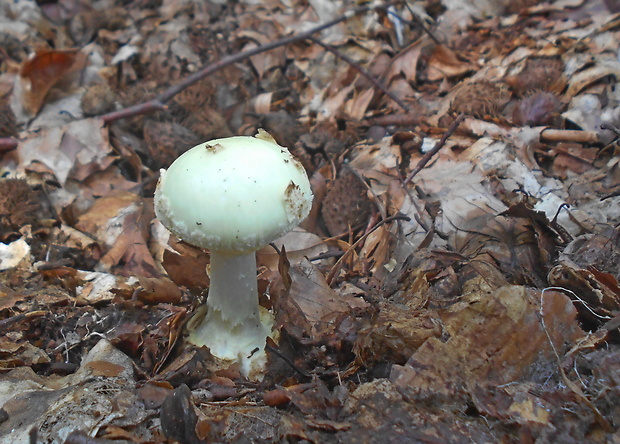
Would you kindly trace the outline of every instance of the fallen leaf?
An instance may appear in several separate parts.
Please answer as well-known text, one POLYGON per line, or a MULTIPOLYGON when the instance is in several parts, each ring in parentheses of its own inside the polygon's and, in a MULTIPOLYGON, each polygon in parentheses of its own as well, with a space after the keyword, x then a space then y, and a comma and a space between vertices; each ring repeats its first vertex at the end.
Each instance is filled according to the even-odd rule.
POLYGON ((463 61, 458 58, 457 54, 445 45, 435 45, 428 61, 427 73, 426 74, 428 80, 433 81, 460 76, 477 69, 477 66, 471 63, 463 61))
POLYGON ((23 105, 30 115, 35 115, 40 109, 50 89, 69 74, 83 68, 85 63, 85 57, 80 50, 76 49, 60 51, 56 50, 48 51, 41 51, 37 52, 23 62, 20 71, 20 79, 23 93, 22 100, 23 105))
POLYGON ((119 365, 106 361, 90 361, 83 367, 89 370, 93 376, 118 377, 125 369, 123 366, 119 365))

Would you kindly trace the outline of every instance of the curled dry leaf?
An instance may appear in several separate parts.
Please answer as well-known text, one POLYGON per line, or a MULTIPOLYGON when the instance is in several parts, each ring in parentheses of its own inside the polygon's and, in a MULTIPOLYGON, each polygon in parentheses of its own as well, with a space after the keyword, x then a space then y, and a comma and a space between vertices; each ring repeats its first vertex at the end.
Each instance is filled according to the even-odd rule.
POLYGON ((21 99, 23 108, 31 115, 35 115, 41 108, 50 89, 73 72, 80 70, 85 66, 86 60, 86 56, 79 50, 73 49, 62 51, 57 50, 47 51, 39 51, 23 62, 20 71, 20 82, 22 90, 22 95, 21 99))
POLYGON ((613 60, 601 60, 593 66, 583 70, 575 74, 570 78, 566 94, 568 98, 572 98, 591 85, 604 79, 610 76, 616 78, 620 78, 620 62, 613 60))
POLYGON ((140 196, 127 192, 120 192, 98 199, 90 210, 79 217, 76 228, 89 234, 99 242, 105 252, 98 265, 102 270, 110 270, 122 263, 123 274, 151 277, 157 276, 160 274, 147 246, 148 230, 150 223, 154 216, 152 207, 146 203, 140 196))
POLYGON ((446 46, 444 45, 436 45, 428 61, 427 71, 426 75, 429 81, 436 81, 447 78, 451 78, 461 76, 469 72, 476 70, 477 66, 471 63, 459 59, 456 53, 446 46))
POLYGON ((322 273, 308 261, 304 260, 298 267, 291 267, 288 271, 291 282, 289 290, 278 302, 279 306, 276 310, 278 317, 278 323, 286 328, 293 335, 303 335, 297 339, 310 338, 317 342, 333 333, 337 326, 334 322, 338 317, 350 310, 347 301, 355 298, 349 297, 340 297, 328 286, 322 273))
POLYGON ((568 260, 563 260, 548 273, 549 284, 570 290, 582 319, 592 324, 597 325, 610 319, 620 308, 620 289, 612 276, 599 272, 595 269, 590 270, 581 268, 568 260))

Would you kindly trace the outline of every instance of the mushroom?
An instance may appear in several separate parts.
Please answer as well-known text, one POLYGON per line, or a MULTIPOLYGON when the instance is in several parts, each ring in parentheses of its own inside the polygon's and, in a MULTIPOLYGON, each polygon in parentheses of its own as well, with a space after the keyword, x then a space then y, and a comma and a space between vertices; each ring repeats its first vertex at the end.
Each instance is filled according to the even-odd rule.
POLYGON ((189 341, 198 346, 207 346, 215 357, 230 363, 238 363, 243 374, 252 379, 260 378, 266 364, 265 341, 272 331, 273 318, 267 310, 259 306, 257 285, 255 252, 297 226, 309 213, 313 197, 307 175, 300 162, 263 130, 259 130, 256 137, 239 136, 213 140, 196 146, 178 157, 167 170, 162 169, 154 198, 156 216, 168 230, 187 243, 210 250, 210 265, 208 269, 210 280, 207 301, 188 325, 189 341))

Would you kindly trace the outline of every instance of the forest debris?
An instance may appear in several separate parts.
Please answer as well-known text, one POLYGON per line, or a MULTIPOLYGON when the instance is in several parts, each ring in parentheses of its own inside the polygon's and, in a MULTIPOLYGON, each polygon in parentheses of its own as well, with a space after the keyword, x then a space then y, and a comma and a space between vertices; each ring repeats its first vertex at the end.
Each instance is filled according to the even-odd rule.
POLYGON ((137 389, 139 400, 144 403, 144 404, 147 409, 154 409, 160 407, 170 392, 172 388, 171 384, 165 383, 150 382, 137 389))
POLYGON ((78 271, 76 277, 80 280, 80 284, 76 288, 76 296, 80 302, 91 304, 97 304, 103 302, 110 302, 120 291, 128 292, 128 287, 137 281, 134 277, 132 281, 122 282, 126 280, 111 274, 99 272, 92 272, 78 271))
POLYGON ((457 114, 462 113, 472 117, 484 118, 485 116, 498 117, 501 111, 510 99, 511 94, 507 87, 507 85, 501 82, 491 82, 487 80, 482 80, 475 82, 464 83, 456 89, 456 95, 451 103, 449 112, 457 114))
POLYGON ((592 233, 579 236, 566 246, 560 255, 560 261, 569 261, 584 269, 596 269, 602 272, 609 273, 615 277, 616 281, 620 281, 620 230, 609 227, 600 233, 592 233))
POLYGON ((113 415, 113 405, 129 395, 125 390, 133 386, 133 366, 130 359, 112 346, 105 340, 101 340, 85 357, 80 368, 75 374, 62 378, 41 378, 34 374, 29 375, 14 371, 8 374, 14 374, 20 381, 9 378, 0 382, 4 389, 5 398, 1 399, 3 407, 9 414, 9 419, 0 425, 0 434, 12 442, 28 442, 28 433, 33 425, 39 429, 39 439, 62 442, 71 430, 96 430, 124 415, 127 423, 139 424, 146 419, 138 407, 131 413, 122 409, 113 415), (115 377, 107 377, 98 372, 101 366, 114 369, 115 377), (29 385, 31 389, 24 389, 29 385))
POLYGON ((517 102, 512 113, 512 120, 514 124, 520 126, 524 125, 535 126, 549 125, 558 128, 561 124, 560 114, 564 107, 558 96, 554 94, 546 92, 537 92, 524 98, 517 102))
POLYGON ((360 177, 353 173, 349 168, 346 167, 341 170, 339 177, 334 180, 328 188, 327 194, 323 202, 322 209, 322 215, 328 230, 331 236, 337 236, 357 228, 362 224, 366 223, 371 208, 371 204, 367 196, 367 187, 360 177))
POLYGON ((50 169, 61 184, 65 184, 66 180, 74 177, 79 180, 86 178, 89 174, 106 168, 115 160, 110 155, 112 149, 109 145, 107 131, 100 120, 94 119, 77 120, 64 126, 44 129, 33 134, 27 140, 20 142, 19 146, 15 153, 19 160, 20 168, 25 169, 32 163, 41 163, 50 169))
MULTIPOLYGON (((45 200, 45 194, 40 190, 36 190, 31 187, 26 180, 20 179, 4 179, 0 181, 0 241, 5 242, 16 235, 19 236, 19 230, 25 225, 32 225, 32 230, 36 231, 44 224, 46 219, 53 219, 49 206, 45 200)), ((52 224, 48 221, 48 226, 52 224)))
POLYGON ((416 82, 418 61, 421 57, 422 53, 430 43, 430 41, 425 39, 421 39, 411 44, 406 48, 402 49, 391 61, 387 71, 385 74, 386 82, 391 82, 394 77, 402 75, 408 82, 416 82))
POLYGON ((204 441, 199 439, 196 433, 196 427, 198 419, 195 409, 191 401, 191 392, 187 385, 182 384, 169 394, 163 402, 160 412, 160 418, 162 429, 167 437, 188 444, 199 444, 204 441))
POLYGON ((289 272, 291 285, 287 295, 279 299, 278 317, 277 323, 299 339, 304 339, 319 342, 335 332, 337 319, 350 310, 348 302, 356 298, 348 297, 339 297, 327 284, 322 274, 309 262, 305 260, 296 267, 290 267, 289 272))
POLYGON ((148 228, 154 216, 152 206, 146 204, 140 196, 132 193, 121 191, 98 199, 90 210, 79 217, 76 228, 91 235, 98 240, 104 254, 97 267, 99 271, 110 271, 122 261, 126 274, 148 277, 153 277, 159 275, 156 265, 147 247, 148 228))
POLYGON ((451 405, 447 409, 445 403, 437 407, 414 401, 403 395, 394 383, 386 379, 376 379, 371 382, 360 384, 347 400, 340 417, 354 424, 350 430, 341 432, 337 435, 339 440, 343 442, 359 443, 366 442, 369 436, 379 436, 387 442, 468 442, 472 441, 495 442, 504 434, 500 431, 495 430, 489 422, 485 422, 482 418, 469 419, 466 427, 463 422, 464 416, 457 406, 451 405))
POLYGON ((202 250, 198 248, 183 242, 173 236, 169 237, 170 246, 164 250, 163 257, 161 260, 162 265, 169 277, 176 285, 185 287, 193 293, 199 293, 209 287, 209 279, 207 273, 207 266, 209 262, 209 255, 202 250))
POLYGON ((559 57, 549 57, 533 56, 526 58, 522 64, 522 68, 518 73, 507 77, 505 81, 508 83, 517 96, 522 98, 539 91, 549 92, 557 94, 561 93, 564 89, 566 85, 566 79, 564 75, 564 63, 559 57))
POLYGON ((589 144, 596 144, 601 143, 600 138, 598 133, 593 131, 565 130, 555 129, 543 129, 540 134, 540 140, 543 142, 573 142, 589 144))
MULTIPOLYGON (((329 248, 322 238, 313 233, 307 231, 300 227, 296 227, 288 233, 271 243, 280 249, 285 248, 288 260, 292 265, 296 265, 304 261, 305 258, 315 258, 327 252, 329 248)), ((279 256, 272 246, 266 246, 257 252, 257 260, 259 264, 275 271, 277 267, 279 256)))
POLYGON ((178 304, 181 299, 181 291, 178 286, 169 279, 164 277, 138 277, 140 286, 134 293, 134 297, 143 302, 150 304, 157 304, 161 303, 174 304, 178 304))
POLYGON ((423 399, 433 395, 453 396, 461 390, 480 384, 501 385, 532 377, 544 369, 540 366, 550 358, 554 360, 554 350, 561 354, 579 338, 585 336, 575 321, 576 310, 569 298, 559 292, 547 291, 542 299, 544 325, 538 317, 540 292, 517 286, 507 286, 496 290, 492 296, 472 294, 442 314, 445 332, 451 336, 444 342, 431 337, 418 349, 404 366, 394 366, 391 379, 402 393, 413 399, 423 399))
POLYGON ((0 404, 8 386, 12 398, 0 413, 0 435, 11 442, 58 441, 78 422, 62 421, 83 414, 88 431, 75 430, 71 440, 167 441, 158 418, 164 398, 183 383, 195 389, 186 404, 199 416, 192 434, 209 442, 252 440, 357 443, 375 439, 397 442, 599 442, 617 439, 618 412, 619 268, 618 123, 618 23, 613 0, 563 0, 531 6, 533 0, 465 2, 450 0, 349 8, 342 0, 301 2, 239 1, 230 9, 221 2, 139 1, 97 10, 85 5, 13 0, 0 9, 0 104, 11 103, 17 113, 0 109, 10 140, 0 139, 0 160, 2 177, 27 177, 44 208, 28 205, 28 193, 14 196, 9 211, 0 211, 0 248, 20 238, 30 250, 21 265, 0 271, 0 404), (259 254, 259 289, 262 305, 280 310, 281 342, 270 351, 273 371, 260 387, 248 386, 235 369, 214 375, 208 350, 179 347, 193 299, 180 297, 186 289, 198 297, 208 286, 208 253, 179 244, 152 219, 150 200, 160 164, 176 156, 176 141, 251 133, 260 121, 279 129, 282 140, 292 140, 306 168, 317 172, 312 183, 318 203, 310 220, 296 234, 259 254), (325 240, 327 214, 319 214, 328 183, 347 162, 365 179, 371 210, 347 239, 325 240), (85 44, 90 66, 64 76, 49 89, 33 122, 17 110, 23 97, 20 69, 28 63, 26 53, 58 52, 85 44), (80 369, 87 378, 81 390, 66 385, 82 355, 103 335, 132 359, 124 364, 102 355, 80 369), (414 112, 405 115, 353 69, 307 37, 323 29, 321 39, 381 81, 414 112), (456 131, 428 164, 419 162, 452 122, 456 131), (487 83, 494 86, 484 92, 457 97, 462 85, 487 83), (137 392, 132 371, 156 389, 137 392), (460 109, 475 114, 457 125, 451 114, 460 109), (4 434, 6 421, 23 428, 17 437, 4 434), (82 115, 110 111, 100 122, 82 115), (115 100, 138 105, 117 112, 115 100), (56 409, 43 425, 43 411, 54 404, 56 409), (150 120, 130 117, 158 111, 150 120), (101 404, 92 403, 92 392, 102 395, 101 404), (326 273, 335 291, 320 280, 326 273), (380 379, 394 367, 391 380, 380 379), (25 435, 31 426, 40 436, 25 435), (319 17, 332 22, 315 26, 319 17), (127 381, 115 381, 131 370, 127 381), (516 282, 533 288, 507 286, 516 282))
POLYGON ((568 83, 568 89, 565 95, 569 98, 573 98, 580 92, 589 86, 603 79, 608 76, 614 76, 620 79, 620 62, 609 59, 598 59, 594 66, 590 67, 572 75, 568 83))
POLYGON ((110 112, 116 108, 117 102, 119 100, 116 94, 107 83, 97 83, 87 88, 81 99, 81 107, 85 116, 90 117, 110 112))
POLYGON ((570 290, 570 294, 576 299, 576 306, 583 318, 595 323, 595 325, 607 320, 620 309, 620 288, 614 278, 610 275, 611 279, 606 279, 604 273, 596 272, 596 269, 582 269, 569 261, 563 260, 549 272, 549 281, 551 285, 570 290))
POLYGON ((435 81, 447 78, 459 77, 469 72, 476 70, 477 66, 471 63, 463 61, 458 58, 457 54, 445 45, 435 45, 428 61, 426 76, 429 81, 435 81))
POLYGON ((355 344, 355 353, 361 364, 370 367, 375 363, 386 362, 404 364, 429 337, 440 337, 442 333, 442 325, 437 313, 425 310, 419 310, 415 312, 408 308, 387 303, 380 307, 378 316, 366 327, 362 328, 358 334, 358 339, 355 344))
MULTIPOLYGON (((17 137, 18 135, 18 128, 14 113, 13 112, 10 107, 5 101, 0 99, 0 138, 17 137)), ((0 148, 0 152, 4 149, 0 148)))
POLYGON ((0 270, 5 270, 16 267, 21 266, 29 267, 31 263, 30 251, 30 247, 26 241, 22 238, 20 238, 8 244, 0 243, 0 270))

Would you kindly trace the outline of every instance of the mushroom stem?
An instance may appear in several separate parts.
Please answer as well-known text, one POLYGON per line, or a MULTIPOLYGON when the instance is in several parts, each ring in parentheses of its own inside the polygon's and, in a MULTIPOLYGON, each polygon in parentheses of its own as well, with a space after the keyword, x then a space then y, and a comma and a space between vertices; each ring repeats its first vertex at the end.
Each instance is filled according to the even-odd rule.
POLYGON ((229 322, 234 326, 250 320, 254 321, 258 320, 258 296, 256 270, 257 269, 255 252, 245 254, 229 255, 220 251, 211 251, 209 272, 210 278, 210 286, 208 295, 207 306, 210 312, 219 310, 223 320, 229 322))
POLYGON ((243 373, 248 375, 252 373, 252 368, 264 365, 266 358, 264 350, 267 337, 271 332, 273 322, 267 311, 259 307, 257 285, 255 252, 233 255, 222 251, 212 250, 209 272, 210 284, 206 306, 207 314, 195 327, 189 337, 189 341, 199 346, 205 345, 209 347, 213 355, 221 359, 239 362, 243 373))

